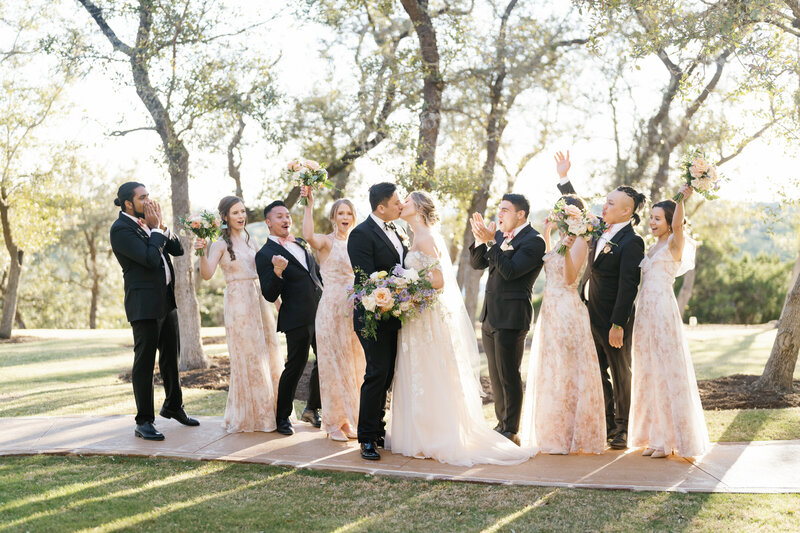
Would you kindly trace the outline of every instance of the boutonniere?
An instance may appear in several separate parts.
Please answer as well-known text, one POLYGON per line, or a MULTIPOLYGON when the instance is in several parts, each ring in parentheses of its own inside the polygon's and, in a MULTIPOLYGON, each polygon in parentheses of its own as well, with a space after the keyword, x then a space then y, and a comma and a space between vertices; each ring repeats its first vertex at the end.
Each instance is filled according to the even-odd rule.
POLYGON ((296 242, 302 246, 308 253, 311 253, 311 250, 309 244, 304 240, 297 239, 296 242))
POLYGON ((410 242, 408 237, 406 233, 401 231, 397 232, 403 246, 404 245, 407 249, 410 245, 410 242))
POLYGON ((501 245, 501 250, 504 251, 514 250, 514 249, 510 242, 503 242, 501 245))

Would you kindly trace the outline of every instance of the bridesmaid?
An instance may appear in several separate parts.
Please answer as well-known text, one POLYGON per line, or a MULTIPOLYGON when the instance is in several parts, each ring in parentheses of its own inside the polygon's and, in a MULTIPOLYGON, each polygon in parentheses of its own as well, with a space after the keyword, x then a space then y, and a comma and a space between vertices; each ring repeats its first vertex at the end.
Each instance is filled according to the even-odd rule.
MULTIPOLYGON (((218 263, 222 269, 226 284, 224 296, 224 318, 230 362, 230 382, 223 427, 228 432, 272 431, 276 429, 275 415, 277 387, 283 365, 278 343, 275 319, 262 296, 255 265, 255 257, 258 247, 246 230, 247 214, 242 200, 234 196, 226 196, 219 202, 218 211, 223 223, 222 239, 214 242, 200 259, 200 271, 203 279, 208 280, 215 274, 218 263)), ((196 239, 194 249, 208 249, 206 239, 196 239)))
MULTIPOLYGON (((710 445, 694 370, 673 288, 674 279, 694 267, 696 243, 684 235, 684 204, 666 200, 653 205, 650 217, 650 228, 657 240, 641 263, 643 279, 638 298, 633 334, 632 395, 630 442, 632 447, 645 447, 643 455, 653 458, 663 458, 673 453, 681 457, 701 456, 710 445)), ((694 190, 685 184, 680 191, 687 199, 694 190)))
MULTIPOLYGON (((560 241, 570 249, 562 257, 551 244, 551 232, 557 227, 546 219, 543 235, 547 252, 544 258, 546 280, 542 303, 535 329, 529 363, 520 437, 524 445, 538 447, 542 453, 555 454, 583 453, 600 454, 606 449, 606 435, 602 383, 597 354, 591 331, 588 310, 581 300, 578 291, 579 275, 589 253, 586 240, 562 235, 560 241)), ((584 209, 584 203, 578 196, 571 194, 562 197, 568 206, 584 209)))
POLYGON ((357 431, 360 388, 364 378, 366 361, 362 347, 353 329, 352 319, 348 312, 347 289, 355 279, 347 251, 347 239, 355 224, 355 208, 349 199, 335 200, 328 215, 334 227, 332 234, 314 234, 313 205, 313 193, 310 187, 304 187, 301 195, 308 199, 303 222, 303 237, 319 254, 321 274, 325 284, 322 297, 318 306, 315 325, 316 333, 323 427, 332 440, 343 441, 357 438, 357 431))

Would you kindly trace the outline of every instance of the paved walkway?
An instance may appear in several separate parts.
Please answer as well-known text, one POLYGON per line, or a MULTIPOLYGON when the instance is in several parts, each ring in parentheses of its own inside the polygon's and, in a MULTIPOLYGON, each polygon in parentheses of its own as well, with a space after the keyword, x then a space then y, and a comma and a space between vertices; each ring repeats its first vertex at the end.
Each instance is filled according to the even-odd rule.
POLYGON ((119 455, 242 462, 393 476, 411 478, 478 482, 495 484, 690 492, 725 492, 770 493, 800 492, 800 440, 715 444, 705 456, 695 462, 679 458, 653 459, 640 456, 640 449, 621 452, 610 450, 601 455, 560 456, 540 455, 521 465, 510 467, 491 466, 459 467, 383 452, 381 461, 369 462, 361 460, 356 442, 340 443, 326 439, 323 432, 303 423, 297 424, 295 436, 286 437, 273 433, 226 434, 221 428, 221 417, 199 417, 201 426, 193 428, 185 427, 172 420, 158 419, 155 425, 167 436, 164 442, 149 442, 134 437, 132 416, 106 417, 38 417, 0 418, 0 456, 43 454, 119 455))

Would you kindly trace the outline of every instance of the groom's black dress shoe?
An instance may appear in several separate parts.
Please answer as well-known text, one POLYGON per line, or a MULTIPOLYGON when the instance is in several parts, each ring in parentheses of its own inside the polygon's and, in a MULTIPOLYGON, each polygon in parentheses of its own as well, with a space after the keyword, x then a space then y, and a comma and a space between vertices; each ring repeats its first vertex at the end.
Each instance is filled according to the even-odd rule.
POLYGON ((317 428, 321 428, 321 419, 316 409, 304 409, 301 415, 301 420, 306 422, 317 428))
POLYGON ((504 431, 502 424, 503 423, 499 423, 492 429, 495 431, 502 434, 504 431))
POLYGON ((502 435, 511 441, 518 446, 520 446, 520 440, 517 433, 514 433, 507 431, 503 432, 502 431, 502 435))
POLYGON ((364 443, 361 443, 361 455, 363 459, 370 460, 380 460, 380 455, 377 450, 377 446, 375 442, 368 442, 364 443))
POLYGON ((137 424, 135 427, 135 436, 146 440, 163 441, 165 438, 163 434, 157 431, 151 422, 146 422, 142 424, 137 424))
POLYGON ((616 428, 611 429, 607 430, 607 442, 611 442, 616 436, 618 431, 616 428))
POLYGON ((610 448, 617 450, 627 449, 627 432, 623 430, 617 432, 614 438, 610 443, 610 448))
POLYGON ((276 419, 277 426, 276 430, 279 434, 288 435, 293 435, 294 431, 291 423, 288 419, 285 418, 281 419, 276 419))
POLYGON ((199 421, 195 419, 189 417, 182 408, 177 411, 172 411, 162 408, 160 412, 160 416, 169 419, 174 419, 180 423, 187 426, 199 426, 199 421))

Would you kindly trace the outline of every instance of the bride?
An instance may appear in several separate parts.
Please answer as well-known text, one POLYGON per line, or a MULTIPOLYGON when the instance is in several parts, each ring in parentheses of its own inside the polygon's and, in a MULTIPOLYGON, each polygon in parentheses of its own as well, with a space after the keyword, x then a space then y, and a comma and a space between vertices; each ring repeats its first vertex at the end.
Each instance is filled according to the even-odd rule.
POLYGON ((504 465, 517 464, 529 459, 536 451, 529 448, 521 448, 487 426, 482 411, 479 381, 474 370, 478 363, 478 351, 473 327, 468 317, 442 237, 434 227, 439 218, 432 198, 428 193, 416 191, 410 194, 403 205, 401 216, 409 225, 414 235, 413 244, 405 260, 406 268, 422 269, 435 264, 429 275, 430 281, 440 293, 437 303, 403 325, 400 331, 386 446, 396 453, 419 458, 432 458, 444 463, 463 466, 485 463, 504 465))

